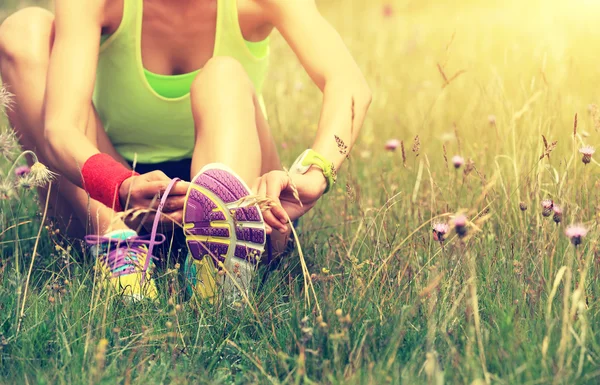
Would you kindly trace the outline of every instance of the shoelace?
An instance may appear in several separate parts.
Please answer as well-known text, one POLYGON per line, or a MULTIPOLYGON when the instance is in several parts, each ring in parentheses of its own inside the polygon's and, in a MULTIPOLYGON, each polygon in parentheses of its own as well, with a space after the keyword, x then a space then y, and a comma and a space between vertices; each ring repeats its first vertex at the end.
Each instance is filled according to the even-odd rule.
POLYGON ((154 246, 162 244, 166 239, 164 235, 157 232, 158 226, 162 212, 168 196, 172 188, 181 179, 173 178, 165 190, 160 200, 156 213, 151 232, 149 235, 139 236, 133 236, 124 240, 111 238, 106 236, 88 235, 85 238, 86 243, 90 245, 106 245, 108 250, 106 254, 105 261, 115 277, 131 273, 135 271, 137 260, 137 255, 146 252, 146 257, 144 265, 142 269, 142 282, 144 282, 147 270, 151 259, 155 258, 152 254, 154 246))

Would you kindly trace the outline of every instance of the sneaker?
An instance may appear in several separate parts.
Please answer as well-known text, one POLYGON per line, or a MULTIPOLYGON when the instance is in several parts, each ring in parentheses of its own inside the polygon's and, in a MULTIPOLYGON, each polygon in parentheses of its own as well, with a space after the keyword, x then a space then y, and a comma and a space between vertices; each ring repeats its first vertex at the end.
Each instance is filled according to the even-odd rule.
POLYGON ((191 289, 198 299, 207 299, 212 302, 221 289, 226 297, 235 300, 239 297, 240 289, 247 291, 256 266, 265 248, 266 232, 264 220, 258 205, 245 203, 243 199, 252 193, 244 181, 229 168, 221 164, 208 164, 193 179, 187 193, 183 216, 185 234, 189 252, 185 266, 187 281, 191 289))
POLYGON ((109 236, 86 236, 86 242, 92 246, 91 250, 96 259, 96 268, 102 278, 103 288, 113 290, 128 302, 137 302, 147 298, 155 302, 158 297, 157 289, 152 276, 154 265, 152 257, 148 252, 148 244, 161 244, 165 238, 162 234, 157 234, 157 240, 150 241, 150 236, 138 236, 132 231, 130 236, 123 235, 119 237, 109 236))

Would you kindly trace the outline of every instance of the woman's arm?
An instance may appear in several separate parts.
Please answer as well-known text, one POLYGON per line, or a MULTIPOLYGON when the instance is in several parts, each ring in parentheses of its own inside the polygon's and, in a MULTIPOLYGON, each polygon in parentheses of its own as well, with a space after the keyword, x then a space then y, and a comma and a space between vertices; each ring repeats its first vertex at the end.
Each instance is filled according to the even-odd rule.
MULTIPOLYGON (((363 75, 338 34, 319 12, 313 0, 255 0, 262 8, 269 22, 274 25, 287 41, 314 82, 323 91, 323 104, 317 132, 311 148, 326 158, 338 170, 356 141, 368 108, 371 102, 371 92, 363 75)), ((327 183, 322 171, 312 166, 306 174, 290 176, 280 171, 269 172, 254 183, 257 194, 267 196, 280 203, 289 217, 294 220, 310 210, 325 191, 327 183), (296 188, 303 205, 298 204, 292 186, 296 188)), ((266 224, 285 232, 285 213, 275 207, 264 215, 266 224)))
MULTIPOLYGON (((47 141, 45 148, 41 149, 52 168, 89 193, 91 197, 119 211, 125 202, 129 201, 129 207, 140 208, 148 208, 158 193, 166 188, 170 180, 164 173, 156 171, 139 176, 106 154, 100 154, 95 134, 86 133, 87 125, 93 111, 91 107, 93 90, 95 82, 104 9, 106 0, 55 0, 55 39, 50 59, 45 99, 45 134, 47 141)), ((180 219, 184 198, 188 184, 183 182, 177 184, 171 192, 171 197, 165 211, 171 213, 173 218, 180 219)))
POLYGON ((270 0, 255 0, 261 3, 270 21, 283 36, 296 54, 309 75, 315 83, 323 92, 323 105, 317 133, 312 148, 334 163, 338 170, 346 157, 339 149, 334 136, 340 137, 347 147, 346 152, 350 151, 354 144, 361 128, 371 100, 371 93, 364 77, 339 35, 318 11, 314 0, 296 0, 292 1, 270 0))
POLYGON ((96 142, 88 137, 85 132, 91 109, 91 103, 98 58, 104 0, 55 0, 55 38, 50 58, 45 99, 45 133, 47 145, 42 151, 52 167, 76 185, 82 188, 81 168, 88 159, 99 152, 96 142))

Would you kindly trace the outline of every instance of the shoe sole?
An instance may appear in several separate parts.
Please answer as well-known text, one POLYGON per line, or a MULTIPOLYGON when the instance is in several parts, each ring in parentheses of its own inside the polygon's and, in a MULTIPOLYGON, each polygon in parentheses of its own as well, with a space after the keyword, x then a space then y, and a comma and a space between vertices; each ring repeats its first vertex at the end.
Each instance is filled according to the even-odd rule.
POLYGON ((258 205, 248 205, 239 201, 251 194, 251 190, 241 178, 230 169, 220 164, 208 164, 193 179, 186 195, 183 216, 183 222, 186 235, 186 242, 191 255, 194 259, 200 261, 205 258, 211 258, 216 269, 219 269, 219 262, 223 263, 228 272, 234 275, 240 285, 247 286, 253 271, 265 248, 266 238, 266 230, 264 220, 258 205))

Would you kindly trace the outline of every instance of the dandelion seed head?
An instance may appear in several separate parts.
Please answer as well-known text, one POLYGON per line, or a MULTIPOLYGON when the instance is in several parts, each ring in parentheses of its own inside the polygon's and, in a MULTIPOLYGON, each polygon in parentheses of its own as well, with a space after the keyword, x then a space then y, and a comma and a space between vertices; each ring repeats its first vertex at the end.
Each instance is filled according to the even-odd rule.
POLYGON ((7 90, 4 86, 0 86, 0 107, 4 109, 11 109, 13 105, 13 100, 14 95, 7 90))
POLYGON ((10 196, 11 196, 14 191, 16 186, 15 185, 9 178, 4 179, 0 180, 0 200, 5 199, 6 199, 10 196))
POLYGON ((0 134, 0 154, 5 158, 10 159, 15 152, 16 152, 18 148, 16 136, 12 130, 6 130, 0 134))
POLYGON ((58 175, 48 169, 45 165, 39 162, 35 162, 31 167, 28 176, 30 180, 32 186, 42 187, 46 185, 53 180, 58 175))

